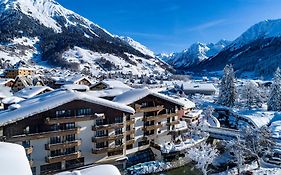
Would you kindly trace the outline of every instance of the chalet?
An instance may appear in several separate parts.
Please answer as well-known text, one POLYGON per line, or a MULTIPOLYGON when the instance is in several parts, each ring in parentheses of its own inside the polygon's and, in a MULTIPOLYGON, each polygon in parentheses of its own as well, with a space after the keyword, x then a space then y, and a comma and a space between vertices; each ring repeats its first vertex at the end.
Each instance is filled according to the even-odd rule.
POLYGON ((98 90, 113 89, 131 89, 131 87, 127 85, 120 81, 116 80, 105 80, 101 81, 92 85, 90 88, 90 90, 98 90))
POLYGON ((64 85, 72 84, 81 85, 86 85, 90 87, 92 85, 92 81, 88 78, 84 76, 71 76, 67 78, 57 77, 51 77, 48 84, 49 86, 56 89, 62 87, 64 85))
POLYGON ((53 91, 53 89, 47 86, 29 86, 27 87, 26 87, 15 93, 14 95, 18 97, 25 98, 23 99, 31 98, 38 95, 48 92, 53 91))
POLYGON ((52 174, 57 171, 62 171, 66 169, 72 169, 79 167, 96 163, 113 162, 117 159, 123 158, 126 154, 126 147, 130 142, 126 139, 126 135, 131 131, 126 131, 126 123, 129 115, 135 113, 134 109, 126 105, 91 96, 85 93, 66 90, 56 90, 20 102, 14 107, 0 113, 0 137, 3 141, 20 144, 25 147, 26 152, 33 174, 52 174))
POLYGON ((34 86, 44 86, 44 82, 38 77, 24 76, 17 76, 13 85, 12 88, 13 91, 16 92, 27 87, 34 86))
POLYGON ((14 85, 15 80, 11 78, 1 78, 0 81, 0 85, 8 87, 12 87, 13 83, 14 85))
POLYGON ((7 68, 4 72, 4 78, 11 78, 15 79, 18 76, 23 76, 34 75, 35 73, 35 69, 29 66, 26 62, 22 61, 20 61, 16 63, 13 67, 9 68, 7 68))
POLYGON ((212 95, 216 93, 216 89, 213 84, 209 83, 186 83, 188 82, 181 84, 181 90, 187 95, 201 94, 208 95, 212 95))
POLYGON ((134 114, 126 117, 127 122, 126 127, 127 134, 126 138, 127 142, 130 141, 127 146, 127 154, 133 153, 137 151, 141 146, 151 143, 161 144, 172 139, 169 132, 174 130, 181 119, 181 113, 184 114, 194 108, 195 104, 189 100, 187 101, 176 99, 170 97, 159 93, 153 92, 146 88, 142 89, 132 89, 114 98, 113 102, 117 102, 125 104, 133 108, 137 112, 134 114))

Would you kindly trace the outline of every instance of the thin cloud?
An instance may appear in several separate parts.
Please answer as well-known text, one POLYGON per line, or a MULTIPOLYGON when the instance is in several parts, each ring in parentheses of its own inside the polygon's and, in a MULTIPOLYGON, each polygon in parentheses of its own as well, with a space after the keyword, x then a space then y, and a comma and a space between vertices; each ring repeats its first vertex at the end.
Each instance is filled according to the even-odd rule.
POLYGON ((186 30, 189 31, 200 31, 216 26, 221 24, 225 22, 227 20, 223 19, 217 19, 219 20, 215 20, 211 21, 201 24, 198 25, 190 28, 186 30))

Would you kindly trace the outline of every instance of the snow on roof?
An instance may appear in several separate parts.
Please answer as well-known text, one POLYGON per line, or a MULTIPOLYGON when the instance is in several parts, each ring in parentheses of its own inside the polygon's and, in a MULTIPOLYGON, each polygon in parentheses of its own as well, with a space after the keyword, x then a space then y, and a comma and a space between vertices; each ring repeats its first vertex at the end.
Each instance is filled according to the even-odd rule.
POLYGON ((0 142, 0 166, 1 174, 6 175, 32 175, 32 174, 28 160, 26 156, 25 150, 21 145, 3 142, 0 142))
POLYGON ((100 82, 97 82, 97 83, 92 86, 94 86, 100 83, 102 83, 106 85, 108 89, 109 87, 109 89, 120 88, 131 89, 131 87, 127 85, 120 81, 116 80, 104 80, 100 82))
POLYGON ((125 91, 126 93, 129 89, 120 88, 117 88, 113 89, 108 89, 102 90, 92 91, 88 91, 87 94, 91 96, 102 97, 115 97, 124 93, 125 91))
POLYGON ((15 96, 23 98, 27 98, 25 99, 33 97, 45 91, 53 91, 53 89, 47 86, 30 86, 26 87, 16 93, 15 92, 15 96))
POLYGON ((272 134, 273 137, 280 138, 281 136, 281 121, 276 121, 272 123, 269 128, 271 130, 272 134))
POLYGON ((71 84, 67 84, 65 85, 64 85, 60 88, 64 89, 71 90, 86 91, 89 91, 89 87, 86 85, 71 84))
POLYGON ((80 170, 75 170, 71 172, 64 172, 56 174, 57 175, 121 175, 120 171, 113 165, 99 165, 97 166, 91 167, 80 170))
POLYGON ((87 77, 79 75, 75 75, 75 76, 68 77, 66 80, 67 82, 75 84, 81 80, 85 79, 91 83, 92 83, 90 79, 87 77))
POLYGON ((14 82, 16 80, 9 78, 0 78, 0 85, 4 85, 9 82, 12 81, 14 82))
POLYGON ((12 96, 11 89, 10 87, 5 87, 7 86, 0 85, 0 99, 2 99, 12 96))
POLYGON ((238 111, 237 113, 239 116, 244 118, 251 122, 255 127, 259 128, 270 123, 274 116, 274 112, 268 111, 263 111, 251 110, 248 110, 244 111, 238 111))
POLYGON ((24 100, 25 99, 16 96, 13 96, 5 98, 2 100, 2 103, 6 104, 10 104, 17 103, 24 100))
POLYGON ((48 110, 59 106, 72 101, 77 100, 81 100, 107 107, 119 110, 124 112, 131 113, 135 113, 134 109, 130 107, 123 104, 114 102, 96 97, 87 95, 87 93, 59 89, 51 92, 45 93, 34 97, 23 101, 18 104, 22 107, 16 109, 12 109, 3 111, 0 115, 0 126, 8 124, 34 115, 48 110))
POLYGON ((192 102, 186 99, 187 100, 180 99, 176 99, 163 94, 157 93, 159 92, 154 92, 148 89, 148 88, 145 88, 141 89, 131 89, 124 93, 114 98, 113 101, 121 103, 128 105, 133 103, 149 95, 153 95, 154 96, 171 102, 184 107, 189 108, 194 108, 195 106, 196 105, 192 102))
POLYGON ((197 83, 186 82, 182 83, 183 85, 183 89, 186 90, 193 90, 208 91, 216 91, 216 89, 213 84, 209 83, 197 83))

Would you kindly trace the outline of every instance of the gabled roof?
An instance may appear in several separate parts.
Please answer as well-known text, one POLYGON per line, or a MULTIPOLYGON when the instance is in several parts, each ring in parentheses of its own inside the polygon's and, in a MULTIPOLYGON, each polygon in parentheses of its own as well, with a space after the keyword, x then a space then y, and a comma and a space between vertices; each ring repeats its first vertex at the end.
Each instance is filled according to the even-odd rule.
POLYGON ((45 91, 53 91, 53 89, 47 86, 29 86, 27 87, 26 87, 22 89, 16 93, 15 92, 15 96, 17 96, 23 98, 30 98, 40 94, 41 93, 45 91))
POLYGON ((0 85, 4 85, 9 82, 11 81, 12 82, 16 81, 15 80, 10 78, 0 78, 0 85))
POLYGON ((187 108, 194 108, 195 106, 195 104, 189 100, 188 99, 182 100, 184 99, 176 99, 163 94, 157 93, 159 92, 154 92, 150 90, 147 88, 145 88, 141 89, 131 89, 118 96, 116 96, 112 101, 122 103, 128 105, 133 103, 149 95, 151 95, 173 103, 187 108))
POLYGON ((51 92, 45 93, 41 95, 25 100, 19 103, 20 107, 16 109, 12 109, 6 110, 1 113, 0 114, 0 126, 15 122, 45 111, 49 110, 69 102, 76 100, 80 100, 85 101, 99 105, 111 108, 122 111, 124 112, 133 114, 135 112, 133 108, 130 107, 123 104, 114 102, 96 97, 87 95, 86 93, 82 92, 71 91, 67 90, 59 89, 51 92))
POLYGON ((107 86, 107 89, 113 89, 120 88, 127 89, 131 89, 131 87, 120 81, 116 80, 102 80, 104 81, 98 82, 96 83, 91 86, 92 87, 93 87, 101 83, 107 86))
POLYGON ((76 76, 72 76, 67 78, 66 81, 68 83, 76 84, 78 82, 84 79, 90 82, 91 84, 92 82, 91 81, 88 77, 79 75, 79 77, 77 74, 76 76))

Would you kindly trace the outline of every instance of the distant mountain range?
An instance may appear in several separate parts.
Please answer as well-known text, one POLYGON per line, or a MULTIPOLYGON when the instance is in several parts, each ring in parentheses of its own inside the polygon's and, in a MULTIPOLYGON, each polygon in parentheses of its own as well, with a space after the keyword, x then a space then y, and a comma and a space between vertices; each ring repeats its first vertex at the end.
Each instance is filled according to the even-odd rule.
POLYGON ((19 60, 23 60, 33 62, 37 65, 52 66, 58 66, 69 69, 79 71, 86 69, 94 74, 112 71, 114 72, 119 71, 125 73, 142 74, 163 73, 168 67, 166 64, 154 56, 153 52, 148 49, 144 46, 130 38, 126 37, 120 37, 112 34, 85 18, 71 11, 66 9, 54 0, 0 0, 0 65, 3 66, 9 64, 13 64, 19 60))
POLYGON ((281 19, 277 19, 275 20, 266 20, 256 24, 251 27, 240 36, 232 42, 227 41, 209 45, 210 44, 195 43, 188 49, 180 53, 174 53, 167 56, 160 55, 161 58, 178 70, 181 71, 200 73, 204 72, 221 71, 226 64, 232 64, 236 72, 236 76, 244 77, 249 76, 270 78, 278 66, 281 67, 281 19), (216 46, 214 50, 212 46, 216 46))
POLYGON ((211 57, 215 56, 217 54, 224 48, 230 44, 232 42, 225 40, 220 40, 220 41, 214 44, 215 43, 209 43, 207 44, 198 42, 191 45, 188 49, 178 53, 164 54, 162 54, 156 55, 160 58, 165 61, 176 69, 186 69, 197 66, 200 63, 206 60, 211 57))

